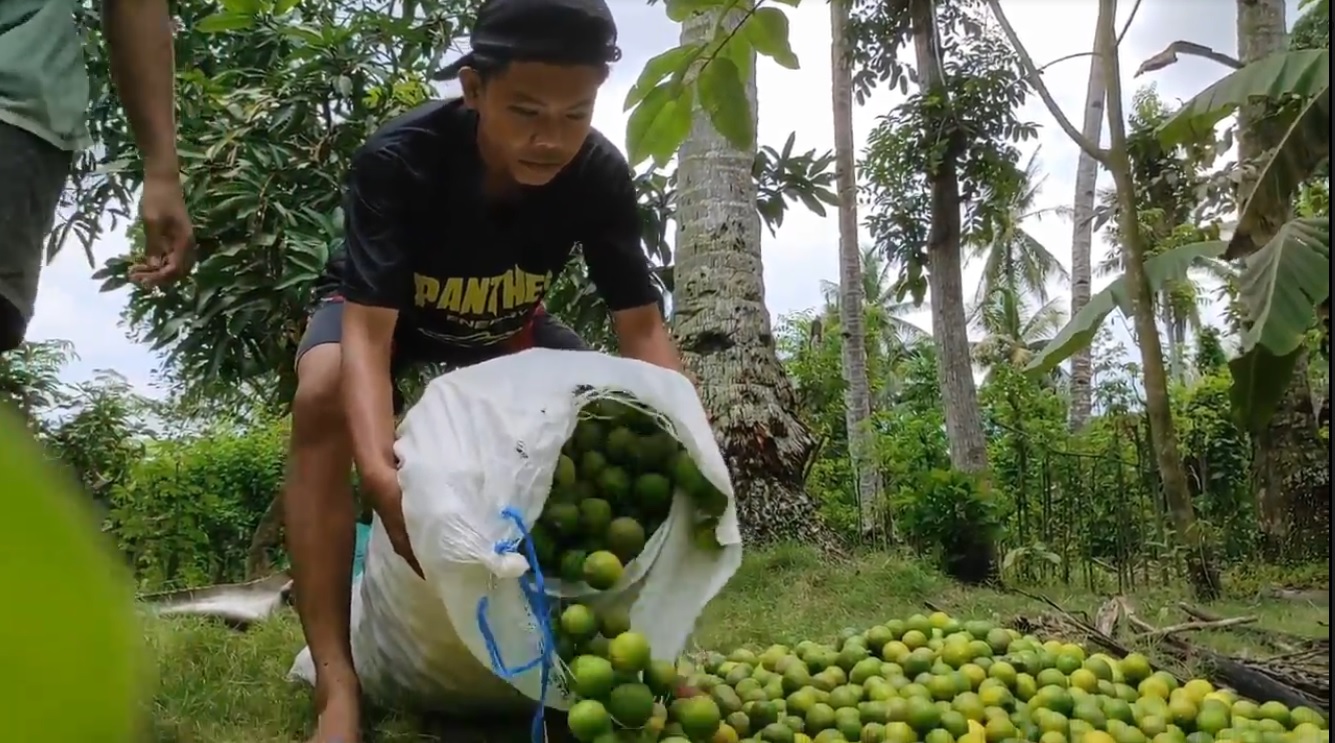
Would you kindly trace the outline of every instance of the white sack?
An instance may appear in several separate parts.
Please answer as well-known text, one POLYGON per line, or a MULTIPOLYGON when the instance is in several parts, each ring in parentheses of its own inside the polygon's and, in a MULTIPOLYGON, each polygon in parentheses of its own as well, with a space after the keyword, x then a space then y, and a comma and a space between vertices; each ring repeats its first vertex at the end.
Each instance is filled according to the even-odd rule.
MULTIPOLYGON (((531 527, 543 510, 562 445, 572 435, 582 406, 617 389, 657 410, 706 478, 730 500, 715 534, 723 549, 701 550, 692 539, 696 509, 686 494, 676 492, 669 516, 626 570, 621 582, 597 600, 630 603, 631 625, 648 638, 656 658, 674 658, 681 652, 699 614, 740 566, 742 550, 729 476, 695 389, 684 376, 643 362, 590 352, 535 349, 447 373, 433 381, 400 425, 395 451, 399 458, 404 514, 410 540, 427 580, 423 581, 395 554, 378 519, 374 523, 364 572, 354 589, 352 608, 352 650, 363 687, 373 698, 445 711, 501 710, 543 698, 540 665, 504 681, 495 672, 479 620, 479 602, 485 599, 487 620, 504 666, 513 669, 540 657, 543 635, 519 584, 529 565, 523 556, 496 548, 519 539, 522 531, 502 513, 510 507, 531 527)), ((564 585, 554 576, 544 579, 549 593, 568 597, 595 596, 586 585, 564 585)), ((554 677, 545 694, 546 705, 565 710, 571 699, 554 677)), ((308 649, 302 649, 290 674, 309 683, 315 679, 308 649)))

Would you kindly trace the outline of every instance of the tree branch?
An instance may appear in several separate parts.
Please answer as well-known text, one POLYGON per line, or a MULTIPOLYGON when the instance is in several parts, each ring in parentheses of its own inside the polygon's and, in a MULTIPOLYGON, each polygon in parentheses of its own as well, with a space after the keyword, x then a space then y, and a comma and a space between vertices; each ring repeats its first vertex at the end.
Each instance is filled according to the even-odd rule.
POLYGON ((1096 161, 1106 166, 1107 152, 1086 138, 1073 125, 1061 110, 1044 83, 1032 59, 1020 40, 1001 7, 999 0, 987 0, 989 8, 1020 60, 1022 71, 1062 130, 1087 154, 1096 161))
POLYGON ((1119 48, 1130 28, 1141 6, 1141 0, 1136 0, 1125 22, 1121 31, 1117 36, 1116 43, 1119 48))
POLYGON ((1154 55, 1141 64, 1133 77, 1138 77, 1145 73, 1159 70, 1167 67, 1179 61, 1178 55, 1183 54, 1205 58, 1235 70, 1243 68, 1243 63, 1232 56, 1216 51, 1209 47, 1183 40, 1178 40, 1171 43, 1162 51, 1154 55))
POLYGON ((1037 73, 1041 74, 1051 67, 1062 62, 1078 58, 1089 56, 1094 56, 1093 52, 1085 51, 1087 52, 1079 52, 1066 55, 1053 60, 1036 69, 1037 73))

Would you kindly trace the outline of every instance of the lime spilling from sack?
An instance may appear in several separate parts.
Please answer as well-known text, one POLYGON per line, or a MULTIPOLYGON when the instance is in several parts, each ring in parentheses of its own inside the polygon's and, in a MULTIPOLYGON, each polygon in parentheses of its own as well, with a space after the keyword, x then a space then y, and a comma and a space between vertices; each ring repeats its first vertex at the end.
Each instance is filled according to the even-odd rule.
POLYGON ((549 498, 539 519, 531 528, 531 538, 539 566, 547 574, 600 591, 613 588, 669 515, 675 493, 681 492, 694 504, 693 542, 705 549, 718 548, 715 529, 728 503, 727 497, 705 477, 680 442, 647 407, 630 398, 605 397, 583 407, 571 438, 564 444, 554 470, 549 498))

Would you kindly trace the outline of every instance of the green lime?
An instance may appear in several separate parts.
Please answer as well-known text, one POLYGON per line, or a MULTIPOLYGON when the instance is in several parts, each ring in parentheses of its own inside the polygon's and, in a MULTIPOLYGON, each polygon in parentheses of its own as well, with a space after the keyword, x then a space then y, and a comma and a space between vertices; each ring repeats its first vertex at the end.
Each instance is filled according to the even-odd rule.
POLYGON ((635 481, 632 489, 633 499, 637 507, 645 514, 661 518, 666 516, 670 510, 672 495, 672 486, 670 481, 662 475, 657 473, 646 473, 638 477, 635 481))
POLYGON ((559 571, 561 580, 572 583, 584 582, 584 567, 586 560, 586 552, 579 550, 572 550, 564 553, 561 557, 559 564, 559 571))
POLYGON ((599 632, 604 636, 610 639, 618 635, 631 630, 629 607, 621 604, 607 605, 595 610, 599 625, 599 632))
POLYGON ((595 482, 607 465, 605 457, 600 451, 594 450, 584 451, 579 464, 578 473, 581 479, 587 482, 595 482))
POLYGON ((591 699, 586 699, 578 702, 570 708, 568 715, 568 725, 575 738, 582 743, 593 743, 601 736, 612 731, 612 722, 611 715, 601 702, 591 699))
POLYGON ((612 520, 607 529, 606 540, 609 550, 615 554, 625 565, 635 559, 644 548, 646 539, 645 529, 638 521, 629 517, 620 517, 612 520))
POLYGON ((626 728, 641 728, 653 717, 655 703, 653 694, 647 685, 640 683, 629 683, 612 688, 606 707, 616 722, 626 728))
POLYGON ((598 631, 598 622, 593 610, 582 604, 572 604, 563 611, 560 618, 559 625, 563 634, 578 642, 592 638, 598 631))
POLYGON ((545 506, 539 522, 556 535, 564 537, 572 536, 579 531, 580 517, 580 507, 574 503, 549 500, 545 506))
POLYGON ((577 479, 575 463, 572 458, 563 454, 559 457, 557 465, 554 473, 553 484, 555 488, 572 488, 577 479))
POLYGON ((638 444, 638 436, 628 428, 620 426, 611 430, 607 439, 605 451, 609 461, 622 465, 631 463, 635 456, 635 450, 638 444))
POLYGON ((608 466, 599 473, 597 480, 598 491, 600 495, 608 501, 614 503, 625 503, 631 491, 631 480, 626 470, 615 466, 608 466))
POLYGON ((676 666, 672 662, 655 660, 650 662, 649 666, 644 670, 643 677, 645 682, 656 696, 668 696, 673 692, 678 680, 679 676, 676 666))
POLYGON ((622 576, 624 569, 622 564, 614 553, 607 551, 595 551, 582 561, 582 579, 592 588, 596 590, 606 590, 615 586, 622 576))
POLYGON ((570 667, 575 692, 579 697, 587 699, 605 699, 613 689, 615 671, 607 659, 592 655, 582 655, 575 658, 570 667))
POLYGON ((698 696, 678 701, 674 706, 676 720, 681 726, 687 737, 692 740, 706 740, 716 732, 721 724, 722 716, 717 704, 711 698, 703 696, 698 696))
POLYGON ((608 652, 612 665, 616 670, 624 672, 641 672, 650 666, 651 658, 650 646, 646 638, 641 634, 632 631, 623 633, 612 639, 609 644, 608 652))
POLYGON ((70 480, 54 468, 7 408, 0 415, 0 489, 9 504, 3 537, 4 557, 0 557, 0 595, 16 597, 0 615, 0 637, 7 638, 3 673, 0 677, 0 714, 6 738, 18 741, 102 741, 120 743, 142 739, 139 701, 146 681, 141 642, 142 631, 134 616, 131 584, 120 557, 109 546, 70 480))

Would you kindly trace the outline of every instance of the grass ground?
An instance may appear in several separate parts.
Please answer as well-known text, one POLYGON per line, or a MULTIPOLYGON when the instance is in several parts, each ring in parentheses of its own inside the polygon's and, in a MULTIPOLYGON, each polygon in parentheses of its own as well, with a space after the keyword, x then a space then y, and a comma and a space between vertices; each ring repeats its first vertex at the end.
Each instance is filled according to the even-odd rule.
MULTIPOLYGON (((846 627, 862 627, 924 611, 926 601, 957 617, 1007 621, 1017 615, 1034 616, 1051 608, 1015 593, 960 587, 916 563, 881 554, 863 556, 837 567, 806 549, 788 547, 752 553, 722 595, 713 602, 697 626, 693 642, 700 648, 723 649, 828 638, 846 627)), ((242 634, 207 621, 180 619, 151 622, 147 636, 158 661, 159 685, 151 707, 155 743, 289 743, 302 740, 311 714, 307 691, 284 680, 292 659, 303 644, 295 618, 288 613, 242 634)), ((453 743, 527 743, 526 727, 467 726, 449 722, 426 723, 394 711, 377 711, 371 743, 442 741, 453 743)), ((1259 626, 1305 636, 1328 636, 1329 609, 1326 600, 1299 601, 1234 598, 1210 606, 1219 615, 1256 615, 1259 626)), ((1186 598, 1181 590, 1162 588, 1130 595, 1140 615, 1161 626, 1185 620, 1176 603, 1186 598)), ((1053 587, 1037 591, 1069 610, 1093 613, 1104 598, 1083 590, 1053 587)), ((1194 638, 1228 652, 1247 652, 1246 634, 1218 632, 1194 638)), ((1256 594, 1250 583, 1240 589, 1240 595, 1256 594)))

